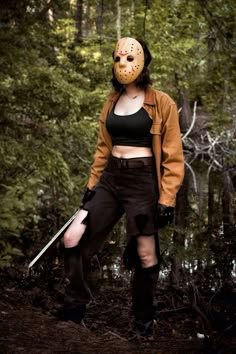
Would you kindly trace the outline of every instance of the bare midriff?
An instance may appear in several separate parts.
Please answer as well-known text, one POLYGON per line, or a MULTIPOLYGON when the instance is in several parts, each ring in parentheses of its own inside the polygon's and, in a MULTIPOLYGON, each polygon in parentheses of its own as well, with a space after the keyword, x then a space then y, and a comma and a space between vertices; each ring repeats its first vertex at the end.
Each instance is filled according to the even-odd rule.
POLYGON ((112 155, 118 158, 130 158, 145 157, 149 157, 153 155, 152 150, 151 148, 147 147, 140 147, 128 146, 124 146, 114 145, 112 151, 112 155))

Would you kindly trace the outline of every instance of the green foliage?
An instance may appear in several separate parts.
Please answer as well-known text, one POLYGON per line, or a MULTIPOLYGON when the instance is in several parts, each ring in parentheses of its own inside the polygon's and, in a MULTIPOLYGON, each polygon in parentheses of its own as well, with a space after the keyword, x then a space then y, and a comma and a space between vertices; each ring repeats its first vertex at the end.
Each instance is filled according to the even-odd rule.
POLYGON ((3 268, 11 265, 12 261, 14 256, 23 256, 23 254, 20 249, 13 247, 12 246, 9 242, 5 242, 1 240, 0 241, 0 268, 3 268))
MULTIPOLYGON (((44 1, 28 0, 20 1, 12 0, 0 5, 0 141, 0 267, 9 265, 15 255, 20 255, 26 245, 31 242, 43 242, 78 208, 86 183, 96 143, 98 116, 105 98, 111 88, 110 84, 112 61, 112 50, 117 38, 117 16, 113 2, 105 2, 102 9, 100 2, 90 1, 90 18, 86 18, 86 5, 84 4, 83 20, 84 40, 79 44, 75 42, 76 32, 76 1, 62 0, 44 1)), ((234 37, 233 14, 230 1, 221 1, 209 2, 203 7, 204 1, 167 1, 153 0, 146 8, 144 3, 121 1, 121 36, 129 35, 137 37, 145 37, 151 49, 153 59, 151 70, 154 86, 169 93, 177 100, 179 91, 183 88, 187 90, 191 101, 197 99, 201 101, 204 109, 215 114, 211 126, 213 130, 222 129, 222 124, 228 128, 232 121, 230 107, 235 89, 234 83, 235 71, 232 48, 234 37)))

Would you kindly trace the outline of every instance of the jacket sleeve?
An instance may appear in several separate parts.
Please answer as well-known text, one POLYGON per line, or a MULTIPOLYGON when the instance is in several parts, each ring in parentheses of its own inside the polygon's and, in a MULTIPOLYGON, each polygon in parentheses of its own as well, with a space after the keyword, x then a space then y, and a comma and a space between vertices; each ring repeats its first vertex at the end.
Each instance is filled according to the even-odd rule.
POLYGON ((94 158, 93 163, 90 170, 89 180, 88 181, 87 188, 92 189, 93 189, 98 182, 103 171, 107 163, 107 162, 112 150, 112 145, 111 138, 105 127, 105 122, 109 109, 110 105, 108 101, 104 104, 101 114, 99 118, 99 131, 98 135, 96 151, 94 155, 94 158))
POLYGON ((184 175, 184 160, 179 121, 178 113, 176 105, 168 95, 162 98, 164 101, 162 107, 162 122, 161 145, 161 188, 160 192, 159 203, 170 206, 174 206, 175 204, 176 195, 182 183, 184 175))

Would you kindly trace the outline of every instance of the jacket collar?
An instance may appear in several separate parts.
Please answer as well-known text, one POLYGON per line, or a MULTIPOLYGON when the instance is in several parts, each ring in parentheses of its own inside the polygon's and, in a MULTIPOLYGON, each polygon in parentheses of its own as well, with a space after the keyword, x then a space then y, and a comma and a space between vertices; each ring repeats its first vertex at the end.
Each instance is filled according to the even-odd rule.
POLYGON ((144 104, 153 105, 157 104, 156 103, 155 96, 155 90, 150 86, 149 85, 145 92, 144 104))
MULTIPOLYGON (((150 86, 149 85, 145 92, 144 104, 150 105, 154 105, 156 104, 155 97, 155 90, 150 86)), ((108 99, 114 103, 117 101, 121 94, 121 92, 112 92, 108 97, 108 99)))

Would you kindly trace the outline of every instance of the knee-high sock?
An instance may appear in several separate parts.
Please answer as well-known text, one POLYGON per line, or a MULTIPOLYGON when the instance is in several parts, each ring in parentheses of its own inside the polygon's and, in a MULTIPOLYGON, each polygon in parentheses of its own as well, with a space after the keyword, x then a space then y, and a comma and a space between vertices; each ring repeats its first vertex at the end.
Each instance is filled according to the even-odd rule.
POLYGON ((91 293, 86 280, 89 269, 89 262, 86 260, 81 251, 79 245, 71 248, 64 248, 64 263, 65 275, 67 279, 68 277, 69 282, 65 289, 65 304, 68 305, 74 306, 82 304, 85 304, 89 302, 91 297, 91 293))
POLYGON ((132 281, 132 303, 133 301, 132 307, 135 319, 138 320, 142 320, 145 322, 149 321, 153 319, 155 315, 154 303, 155 291, 158 279, 159 273, 159 264, 157 264, 148 268, 144 268, 138 267, 135 269, 132 281))

